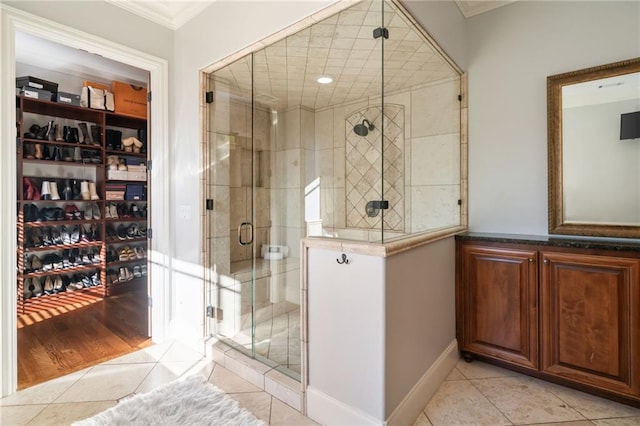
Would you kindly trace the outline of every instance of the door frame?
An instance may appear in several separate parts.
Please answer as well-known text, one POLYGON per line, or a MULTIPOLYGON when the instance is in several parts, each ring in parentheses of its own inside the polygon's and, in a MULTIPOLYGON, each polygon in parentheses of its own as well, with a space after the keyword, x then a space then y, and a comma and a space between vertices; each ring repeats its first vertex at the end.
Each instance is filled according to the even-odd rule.
MULTIPOLYGON (((22 32, 65 45, 98 54, 106 58, 143 69, 150 73, 150 90, 153 94, 153 101, 150 105, 150 131, 153 136, 153 148, 149 153, 154 166, 150 174, 150 193, 151 197, 150 228, 161 230, 170 230, 170 175, 169 158, 168 61, 131 48, 5 5, 0 4, 0 45, 2 53, 0 60, 0 142, 0 186, 2 193, 0 200, 0 228, 2 235, 0 242, 0 283, 16 283, 16 261, 17 220, 16 215, 16 160, 15 145, 11 142, 15 137, 15 32, 22 32)), ((168 339, 170 311, 170 287, 172 262, 170 232, 156 232, 150 241, 149 258, 149 291, 152 296, 150 332, 153 341, 159 343, 168 339)), ((0 396, 5 396, 17 391, 17 289, 15 285, 1 285, 0 290, 0 396)))

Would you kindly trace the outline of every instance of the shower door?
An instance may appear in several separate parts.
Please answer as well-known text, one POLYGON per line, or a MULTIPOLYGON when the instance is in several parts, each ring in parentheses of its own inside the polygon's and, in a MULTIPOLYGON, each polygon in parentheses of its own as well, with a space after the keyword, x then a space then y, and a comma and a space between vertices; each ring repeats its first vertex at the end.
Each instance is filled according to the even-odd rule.
POLYGON ((300 215, 302 198, 300 184, 294 187, 290 169, 286 166, 291 159, 292 150, 281 150, 275 140, 282 131, 278 129, 277 110, 263 90, 256 87, 255 77, 266 65, 266 53, 261 51, 243 58, 209 75, 208 87, 212 94, 208 108, 208 145, 206 151, 206 196, 209 254, 207 272, 207 323, 209 333, 235 348, 295 378, 300 379, 300 313, 299 246, 303 233, 300 215))
POLYGON ((255 332, 254 309, 254 265, 255 231, 253 214, 254 206, 253 164, 254 160, 253 146, 252 81, 252 60, 250 56, 240 60, 229 66, 231 71, 224 69, 209 75, 210 101, 209 107, 208 146, 206 150, 206 170, 207 188, 206 203, 208 228, 207 235, 209 246, 208 284, 207 293, 208 301, 207 316, 209 333, 242 350, 251 356, 255 355, 254 336, 255 332))

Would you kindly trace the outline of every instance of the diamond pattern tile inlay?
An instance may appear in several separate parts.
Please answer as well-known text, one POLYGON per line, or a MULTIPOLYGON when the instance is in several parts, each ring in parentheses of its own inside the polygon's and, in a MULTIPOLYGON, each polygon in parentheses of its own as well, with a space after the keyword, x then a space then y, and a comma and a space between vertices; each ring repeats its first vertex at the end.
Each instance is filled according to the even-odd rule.
POLYGON ((384 109, 384 149, 382 149, 381 117, 382 113, 380 106, 373 106, 357 112, 348 117, 345 124, 346 154, 345 170, 346 182, 346 227, 374 229, 382 225, 384 230, 404 232, 404 177, 402 172, 404 168, 404 107, 400 105, 387 105, 384 109), (370 200, 389 200, 389 208, 374 217, 369 217, 366 212, 366 205, 370 200), (362 123, 365 118, 375 127, 364 136, 357 135, 354 131, 354 126, 362 123))

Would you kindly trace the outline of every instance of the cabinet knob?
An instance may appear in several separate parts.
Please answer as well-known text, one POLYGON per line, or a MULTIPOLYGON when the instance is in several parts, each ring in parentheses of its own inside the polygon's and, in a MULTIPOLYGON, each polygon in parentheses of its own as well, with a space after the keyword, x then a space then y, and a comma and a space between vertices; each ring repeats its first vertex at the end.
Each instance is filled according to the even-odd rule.
POLYGON ((549 264, 549 260, 548 259, 544 259, 543 263, 544 261, 544 264, 549 264))
POLYGON ((530 258, 528 259, 530 263, 533 263, 534 261, 534 259, 532 258, 530 258))

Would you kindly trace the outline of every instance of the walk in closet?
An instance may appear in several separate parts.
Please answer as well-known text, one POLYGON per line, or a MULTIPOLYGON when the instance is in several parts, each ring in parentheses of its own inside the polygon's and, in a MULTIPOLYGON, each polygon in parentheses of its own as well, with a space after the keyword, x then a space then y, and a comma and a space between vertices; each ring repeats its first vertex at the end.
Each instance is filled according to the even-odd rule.
POLYGON ((148 160, 151 144, 147 129, 146 87, 129 86, 145 92, 142 113, 132 113, 117 107, 101 108, 79 105, 80 94, 93 84, 104 84, 110 92, 119 64, 101 64, 104 74, 73 73, 74 62, 94 55, 26 36, 18 39, 16 48, 49 45, 58 52, 69 51, 69 62, 64 71, 47 67, 46 58, 37 66, 16 62, 16 103, 17 261, 18 371, 19 389, 129 352, 149 341, 148 286, 149 191, 148 160), (38 86, 40 79, 56 85, 50 96, 28 86, 38 86), (85 325, 93 329, 88 334, 85 325), (88 77, 101 83, 92 83, 88 77))

